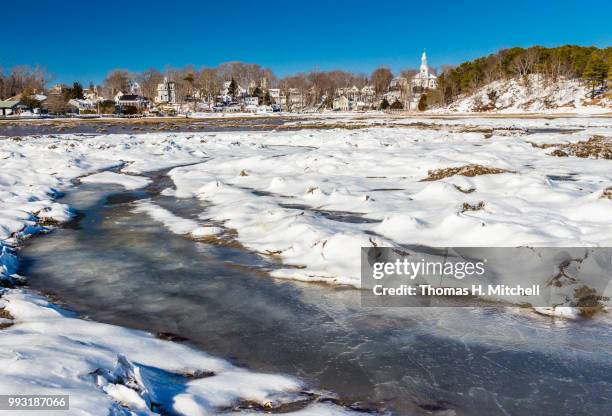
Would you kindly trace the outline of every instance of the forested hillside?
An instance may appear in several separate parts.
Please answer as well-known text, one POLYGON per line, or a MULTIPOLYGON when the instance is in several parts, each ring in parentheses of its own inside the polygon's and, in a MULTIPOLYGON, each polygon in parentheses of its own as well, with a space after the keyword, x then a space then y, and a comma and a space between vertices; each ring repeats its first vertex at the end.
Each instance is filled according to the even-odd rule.
MULTIPOLYGON (((438 79, 438 87, 429 93, 429 104, 436 106, 450 106, 470 95, 481 91, 489 85, 494 85, 498 88, 522 86, 527 90, 520 93, 527 96, 535 94, 525 99, 538 100, 546 100, 537 94, 551 87, 553 92, 562 94, 569 89, 588 96, 589 91, 592 99, 605 95, 606 86, 612 76, 612 47, 601 48, 567 45, 554 48, 547 48, 536 46, 525 49, 521 48, 504 49, 494 54, 466 62, 456 67, 444 69, 438 79), (515 83, 510 85, 511 80, 515 83)), ((495 101, 496 96, 502 95, 505 91, 491 90, 489 103, 495 101)), ((494 108, 487 108, 488 103, 484 103, 481 111, 494 108)))

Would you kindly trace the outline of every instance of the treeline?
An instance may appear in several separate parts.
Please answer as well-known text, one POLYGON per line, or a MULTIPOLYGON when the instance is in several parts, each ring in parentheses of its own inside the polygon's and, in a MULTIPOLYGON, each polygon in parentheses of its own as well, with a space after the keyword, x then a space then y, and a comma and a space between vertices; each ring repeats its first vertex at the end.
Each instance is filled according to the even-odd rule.
POLYGON ((0 66, 0 99, 5 99, 21 93, 25 90, 34 90, 42 92, 49 77, 45 71, 38 67, 17 66, 5 71, 0 66))
POLYGON ((561 79, 582 79, 594 89, 599 85, 603 85, 608 77, 612 74, 612 47, 601 49, 594 47, 585 47, 569 45, 559 47, 549 48, 537 46, 526 48, 518 48, 504 49, 494 54, 463 63, 455 67, 446 67, 439 76, 437 89, 429 94, 429 102, 435 104, 450 104, 460 95, 472 93, 477 89, 494 81, 516 77, 527 79, 533 74, 538 74, 546 81, 555 82, 561 79))
MULTIPOLYGON (((336 89, 355 86, 360 88, 367 85, 373 85, 377 92, 381 93, 387 90, 394 75, 387 67, 380 67, 368 75, 341 70, 323 71, 314 71, 278 78, 272 70, 258 65, 239 62, 228 62, 215 67, 204 67, 200 69, 190 66, 181 69, 167 68, 162 72, 154 68, 138 73, 131 73, 125 70, 116 70, 109 72, 100 89, 104 96, 112 97, 119 91, 127 91, 134 82, 138 83, 144 96, 150 98, 155 97, 158 84, 166 77, 176 83, 176 97, 181 103, 196 95, 200 100, 213 101, 222 89, 224 81, 233 80, 250 94, 256 88, 263 90, 274 88, 280 89, 282 94, 288 95, 290 90, 296 91, 304 100, 303 105, 312 106, 326 102, 331 103, 336 89)), ((407 69, 402 73, 415 73, 416 71, 407 69)))
MULTIPOLYGON (((282 94, 287 95, 291 89, 303 97, 303 105, 310 106, 326 102, 330 104, 336 89, 356 86, 360 88, 371 84, 379 95, 387 91, 394 75, 389 68, 382 66, 368 74, 340 70, 304 72, 280 78, 276 76, 272 70, 259 65, 240 62, 228 62, 215 67, 203 67, 199 69, 192 65, 181 68, 168 67, 163 70, 153 68, 140 72, 132 72, 121 69, 111 70, 100 85, 89 84, 84 86, 79 83, 63 86, 63 98, 81 98, 81 94, 72 95, 69 91, 97 88, 99 94, 111 100, 120 90, 125 93, 130 91, 134 85, 138 84, 141 95, 151 99, 156 96, 158 84, 162 82, 165 77, 176 83, 176 93, 178 101, 183 102, 195 97, 200 100, 212 101, 219 95, 225 81, 235 80, 238 85, 249 92, 256 87, 262 90, 273 88, 279 88, 282 94)), ((0 99, 5 99, 19 94, 25 91, 35 91, 43 94, 50 86, 51 75, 37 67, 18 66, 5 71, 0 68, 0 99)), ((418 71, 411 69, 403 69, 400 74, 404 76, 411 76, 418 71)))

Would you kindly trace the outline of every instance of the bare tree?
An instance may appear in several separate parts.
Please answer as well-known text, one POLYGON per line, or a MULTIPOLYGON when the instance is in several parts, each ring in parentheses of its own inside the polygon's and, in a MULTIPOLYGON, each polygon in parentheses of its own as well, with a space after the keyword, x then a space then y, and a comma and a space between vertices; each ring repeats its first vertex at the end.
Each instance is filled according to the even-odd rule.
POLYGON ((135 79, 139 84, 141 88, 142 93, 146 98, 152 99, 156 96, 158 84, 160 84, 163 80, 163 76, 160 71, 154 68, 151 68, 139 74, 135 74, 135 79))
POLYGON ((222 81, 218 74, 218 70, 214 68, 203 68, 196 74, 195 83, 195 88, 200 92, 200 96, 205 98, 209 103, 213 102, 215 98, 220 91, 222 85, 222 81))
POLYGON ((390 83, 393 78, 392 72, 386 67, 380 67, 373 72, 371 76, 371 81, 374 87, 376 94, 379 95, 387 91, 389 87, 390 83))
POLYGON ((532 73, 538 58, 536 49, 529 48, 523 53, 516 56, 512 62, 511 67, 512 71, 518 76, 522 78, 526 78, 530 73, 532 73))
POLYGON ((127 92, 129 88, 129 83, 130 79, 128 71, 124 70, 112 70, 107 76, 104 81, 104 84, 111 98, 115 96, 119 92, 127 92))
POLYGON ((483 83, 487 84, 494 81, 500 79, 502 72, 501 70, 499 57, 496 55, 489 55, 485 60, 485 64, 483 70, 483 83))
POLYGON ((0 98, 5 99, 16 95, 27 89, 38 92, 42 92, 49 77, 47 73, 39 67, 20 66, 16 66, 11 68, 8 74, 4 76, 4 72, 0 69, 0 98))

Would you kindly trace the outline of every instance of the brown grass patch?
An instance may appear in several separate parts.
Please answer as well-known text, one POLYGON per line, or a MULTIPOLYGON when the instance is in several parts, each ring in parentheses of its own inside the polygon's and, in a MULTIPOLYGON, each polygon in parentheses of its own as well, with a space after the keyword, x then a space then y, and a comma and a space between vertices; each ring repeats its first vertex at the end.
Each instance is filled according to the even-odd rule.
POLYGON ((540 144, 528 142, 534 147, 542 149, 557 148, 548 155, 559 157, 576 156, 574 157, 586 158, 605 159, 609 160, 612 159, 612 138, 596 135, 595 135, 586 141, 582 141, 573 143, 548 143, 540 144))
POLYGON ((559 146, 561 150, 569 155, 584 158, 606 159, 608 160, 612 159, 612 139, 597 135, 590 138, 589 140, 575 143, 564 144, 559 146))
POLYGON ((422 181, 434 181, 458 175, 469 177, 491 174, 514 173, 514 172, 505 169, 489 167, 476 164, 469 164, 461 167, 437 169, 428 171, 428 177, 421 180, 422 181))
POLYGON ((603 191, 601 197, 599 198, 606 199, 611 199, 612 201, 612 187, 608 187, 603 191))
POLYGON ((575 306, 578 307, 583 316, 591 316, 598 312, 604 311, 604 303, 610 299, 602 295, 598 295, 596 290, 583 285, 584 286, 579 287, 574 290, 575 306))
POLYGON ((480 201, 476 204, 470 204, 466 202, 462 204, 462 211, 460 212, 474 211, 478 211, 484 209, 485 205, 485 201, 480 201))
POLYGON ((47 217, 41 217, 43 218, 38 218, 37 223, 38 225, 43 226, 57 226, 61 223, 60 222, 53 218, 47 217))
MULTIPOLYGON (((10 320, 10 321, 14 320, 14 318, 6 309, 2 308, 0 308, 0 318, 4 320, 10 320)), ((0 330, 4 329, 13 325, 13 323, 11 322, 0 322, 0 330)))

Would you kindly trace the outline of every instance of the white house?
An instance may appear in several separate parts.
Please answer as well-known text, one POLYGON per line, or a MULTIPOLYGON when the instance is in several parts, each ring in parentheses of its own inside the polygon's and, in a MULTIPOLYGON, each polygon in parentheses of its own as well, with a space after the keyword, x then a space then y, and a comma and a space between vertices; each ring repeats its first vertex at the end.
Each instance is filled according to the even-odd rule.
POLYGON ((79 112, 87 110, 95 110, 97 106, 97 101, 93 101, 88 99, 70 99, 68 102, 69 105, 77 109, 79 112))
POLYGON ((132 106, 141 109, 147 108, 149 105, 149 101, 143 97, 139 95, 131 94, 126 94, 119 92, 115 97, 116 104, 122 107, 128 106, 132 106))
POLYGON ((103 97, 100 96, 98 92, 97 87, 92 87, 94 88, 89 88, 83 91, 83 93, 84 99, 93 102, 103 101, 103 97))
POLYGON ((350 109, 350 101, 346 96, 342 95, 341 95, 333 99, 333 109, 339 111, 349 111, 350 109))
POLYGON ((164 76, 164 81, 157 86, 157 94, 155 98, 155 103, 161 103, 174 104, 177 102, 176 93, 176 86, 175 82, 170 81, 164 76))
POLYGON ((427 59, 425 51, 424 51, 421 58, 421 63, 419 73, 414 76, 412 80, 412 85, 418 87, 435 89, 437 85, 437 78, 435 74, 430 73, 427 63, 427 59))
POLYGON ((401 77, 396 77, 391 80, 390 84, 390 88, 397 88, 401 89, 402 88, 406 88, 409 84, 408 80, 404 77, 399 76, 401 77))
POLYGON ((245 105, 248 106, 258 106, 259 104, 259 98, 256 96, 248 96, 244 98, 245 105))

